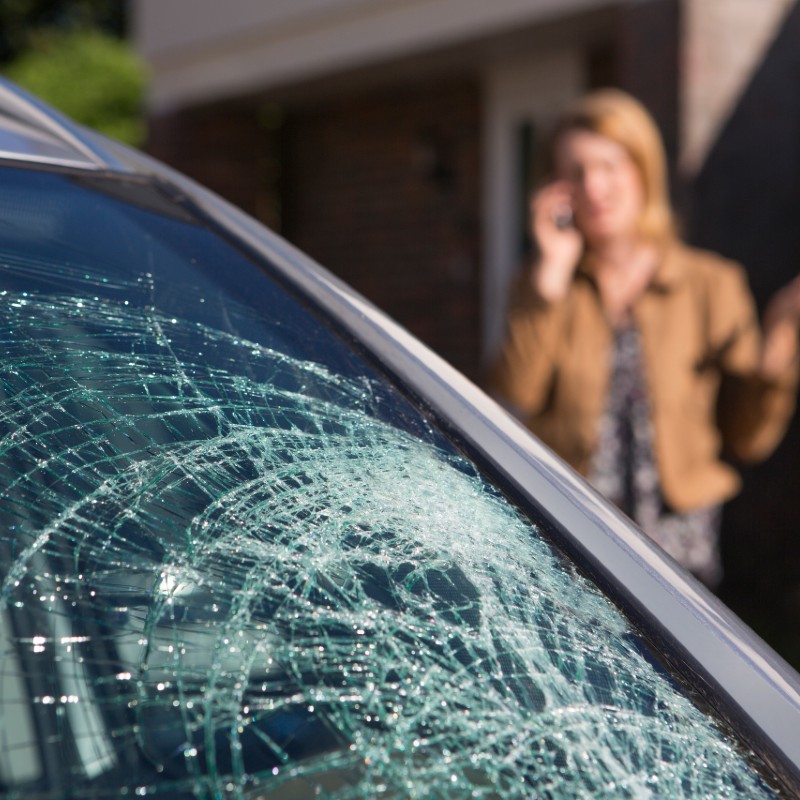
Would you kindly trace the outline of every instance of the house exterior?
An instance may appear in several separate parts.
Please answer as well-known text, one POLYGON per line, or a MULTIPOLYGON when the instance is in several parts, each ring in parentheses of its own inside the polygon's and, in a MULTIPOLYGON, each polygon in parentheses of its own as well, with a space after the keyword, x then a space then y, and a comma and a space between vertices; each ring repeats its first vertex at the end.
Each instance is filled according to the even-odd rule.
MULTIPOLYGON (((635 94, 651 110, 663 133, 671 166, 674 199, 690 239, 745 262, 759 303, 800 268, 800 179, 800 6, 793 0, 278 0, 133 0, 134 41, 152 71, 148 108, 151 153, 207 184, 284 235, 360 291, 468 375, 476 379, 501 342, 509 283, 528 252, 526 202, 537 143, 561 104, 588 88, 615 84, 635 94)), ((800 477, 800 432, 795 424, 774 467, 754 482, 769 500, 773 532, 760 546, 762 556, 784 575, 765 573, 763 582, 795 586, 774 602, 800 604, 800 546, 783 547, 800 524, 799 514, 786 499, 786 480, 800 477)), ((752 498, 740 516, 751 530, 765 510, 752 498)), ((753 558, 752 541, 746 541, 743 562, 753 558)), ((736 543, 736 521, 727 525, 736 543)))
POLYGON ((525 200, 536 140, 562 103, 589 87, 616 83, 645 101, 662 128, 673 165, 695 171, 715 130, 792 3, 780 0, 492 0, 230 0, 139 0, 133 4, 136 42, 153 71, 149 104, 151 152, 200 179, 284 234, 365 294, 473 378, 501 340, 507 287, 526 250, 525 200))
POLYGON ((615 82, 646 95, 674 147, 677 130, 677 4, 672 0, 620 4, 591 0, 499 0, 489 3, 466 0, 228 0, 143 0, 134 4, 136 40, 153 73, 149 107, 151 152, 198 178, 272 226, 361 291, 467 374, 478 377, 483 360, 498 346, 508 283, 523 254, 526 234, 524 212, 525 180, 537 136, 561 104, 589 86, 615 82), (660 53, 658 68, 651 58, 656 47, 660 53), (649 79, 665 69, 663 80, 649 79))

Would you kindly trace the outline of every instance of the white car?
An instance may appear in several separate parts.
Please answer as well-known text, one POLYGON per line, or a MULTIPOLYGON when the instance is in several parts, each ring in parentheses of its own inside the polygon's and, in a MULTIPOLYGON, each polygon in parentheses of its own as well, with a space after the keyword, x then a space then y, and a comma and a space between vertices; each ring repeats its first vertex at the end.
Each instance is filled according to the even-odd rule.
POLYGON ((646 798, 756 798, 800 796, 800 678, 777 655, 485 395, 384 315, 283 240, 183 176, 66 120, 9 84, 1 83, 0 108, 0 796, 11 798, 646 798))

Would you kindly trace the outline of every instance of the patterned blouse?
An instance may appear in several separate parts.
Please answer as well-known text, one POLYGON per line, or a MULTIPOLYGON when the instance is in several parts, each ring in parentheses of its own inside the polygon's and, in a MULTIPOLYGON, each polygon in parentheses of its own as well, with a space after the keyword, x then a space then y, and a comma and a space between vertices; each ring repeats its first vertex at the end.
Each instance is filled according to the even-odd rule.
POLYGON ((661 493, 655 457, 648 393, 643 371, 639 332, 633 324, 615 330, 612 371, 607 407, 601 419, 598 440, 590 468, 589 479, 592 484, 631 518, 658 544, 680 564, 692 572, 710 587, 716 586, 722 577, 722 568, 719 550, 720 505, 678 514, 667 507, 661 493))

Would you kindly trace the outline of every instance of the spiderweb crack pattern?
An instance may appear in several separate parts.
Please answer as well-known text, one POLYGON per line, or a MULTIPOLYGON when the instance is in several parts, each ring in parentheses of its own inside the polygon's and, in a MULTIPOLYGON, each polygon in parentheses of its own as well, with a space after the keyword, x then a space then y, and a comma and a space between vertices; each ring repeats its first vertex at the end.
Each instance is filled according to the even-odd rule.
POLYGON ((761 797, 772 793, 729 739, 648 660, 627 622, 607 600, 556 553, 529 522, 481 478, 473 464, 371 414, 369 384, 203 325, 94 298, 6 297, 3 372, 0 381, 2 512, 6 550, 14 555, 2 581, 2 608, 35 606, 40 615, 32 639, 54 659, 53 681, 72 676, 69 725, 77 737, 104 727, 114 751, 95 754, 98 775, 138 753, 168 781, 166 792, 190 789, 199 796, 386 798, 761 797))

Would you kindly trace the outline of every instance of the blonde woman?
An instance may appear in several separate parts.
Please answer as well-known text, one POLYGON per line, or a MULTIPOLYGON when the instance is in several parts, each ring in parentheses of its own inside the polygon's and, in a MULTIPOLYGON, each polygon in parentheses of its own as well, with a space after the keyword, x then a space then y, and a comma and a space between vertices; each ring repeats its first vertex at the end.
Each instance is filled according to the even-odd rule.
POLYGON ((600 90, 582 98, 564 113, 555 129, 547 159, 551 180, 531 200, 531 224, 537 255, 514 294, 504 348, 490 375, 491 388, 533 431, 631 517, 674 558, 712 587, 721 577, 718 537, 721 504, 738 492, 739 476, 723 456, 755 461, 767 457, 781 439, 794 408, 797 378, 797 334, 800 315, 800 278, 777 294, 765 314, 762 332, 743 269, 713 254, 691 249, 676 238, 668 197, 665 158, 660 137, 652 118, 635 99, 617 90, 600 90))

